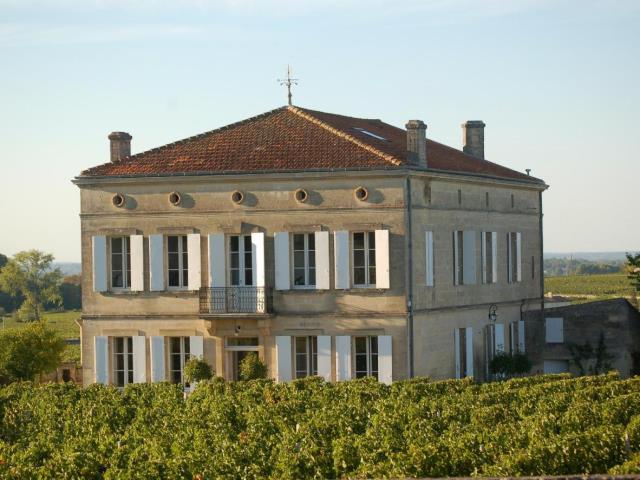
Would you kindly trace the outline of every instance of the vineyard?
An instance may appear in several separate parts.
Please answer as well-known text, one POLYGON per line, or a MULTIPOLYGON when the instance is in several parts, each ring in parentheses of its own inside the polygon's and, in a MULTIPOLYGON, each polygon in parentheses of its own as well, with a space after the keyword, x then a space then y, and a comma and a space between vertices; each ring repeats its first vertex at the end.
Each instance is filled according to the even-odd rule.
POLYGON ((467 379, 436 382, 418 379, 385 385, 369 379, 333 384, 314 378, 281 384, 265 381, 227 383, 221 380, 201 384, 185 401, 179 388, 170 384, 132 385, 122 391, 97 385, 84 389, 68 384, 32 385, 27 383, 10 385, 0 390, 0 478, 286 478, 401 477, 490 475, 553 475, 587 473, 640 473, 640 377, 622 380, 613 374, 595 377, 541 376, 478 385, 467 379))
POLYGON ((632 295, 633 291, 630 281, 625 274, 604 274, 600 275, 577 275, 550 277, 545 277, 545 284, 544 291, 559 295, 583 295, 596 296, 605 298, 625 296, 627 297, 632 295))

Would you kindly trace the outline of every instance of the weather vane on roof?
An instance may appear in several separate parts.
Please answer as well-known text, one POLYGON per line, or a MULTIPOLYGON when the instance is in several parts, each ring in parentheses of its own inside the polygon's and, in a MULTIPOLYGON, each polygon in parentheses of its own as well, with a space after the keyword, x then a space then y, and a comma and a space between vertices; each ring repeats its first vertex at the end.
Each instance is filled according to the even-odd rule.
POLYGON ((287 70, 287 75, 286 79, 277 79, 280 84, 280 85, 284 85, 287 87, 288 97, 288 104, 292 106, 292 99, 291 86, 293 85, 297 85, 298 83, 298 79, 292 78, 291 77, 291 69, 290 65, 288 65, 287 70))

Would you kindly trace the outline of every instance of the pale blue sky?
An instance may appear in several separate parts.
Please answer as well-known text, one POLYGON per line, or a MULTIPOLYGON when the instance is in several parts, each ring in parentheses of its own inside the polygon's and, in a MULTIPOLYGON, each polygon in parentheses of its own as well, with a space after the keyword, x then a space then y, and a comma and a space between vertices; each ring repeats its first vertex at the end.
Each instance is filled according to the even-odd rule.
POLYGON ((0 204, 0 253, 11 254, 30 247, 52 252, 61 261, 79 261, 79 192, 70 181, 81 169, 108 161, 108 132, 119 129, 132 133, 134 153, 230 123, 283 105, 287 97, 276 81, 290 62, 301 84, 294 91, 294 103, 314 109, 355 116, 376 117, 401 127, 408 118, 422 118, 428 125, 429 137, 460 148, 460 123, 468 118, 486 121, 486 158, 519 170, 529 169, 552 186, 544 195, 546 251, 639 250, 640 246, 638 183, 640 176, 640 1, 448 0, 419 1, 335 0, 194 0, 190 1, 132 0, 0 0, 0 176, 4 190, 0 204))

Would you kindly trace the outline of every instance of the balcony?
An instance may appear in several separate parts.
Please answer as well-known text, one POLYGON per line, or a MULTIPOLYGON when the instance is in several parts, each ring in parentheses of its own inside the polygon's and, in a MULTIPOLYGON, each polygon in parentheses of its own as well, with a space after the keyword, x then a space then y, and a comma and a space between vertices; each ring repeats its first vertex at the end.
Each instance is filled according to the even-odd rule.
POLYGON ((206 315, 235 314, 267 314, 272 312, 272 291, 270 287, 233 286, 231 287, 209 287, 201 288, 199 297, 200 303, 200 315, 206 315))

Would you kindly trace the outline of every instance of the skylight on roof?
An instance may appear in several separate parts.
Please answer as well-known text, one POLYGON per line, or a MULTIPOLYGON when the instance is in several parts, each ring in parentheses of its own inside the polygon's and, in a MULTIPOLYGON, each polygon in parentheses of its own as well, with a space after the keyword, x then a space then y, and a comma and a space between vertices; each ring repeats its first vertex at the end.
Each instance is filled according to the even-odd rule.
POLYGON ((370 136, 379 140, 386 141, 387 141, 387 139, 381 136, 375 134, 365 129, 358 127, 353 127, 353 129, 370 136))

